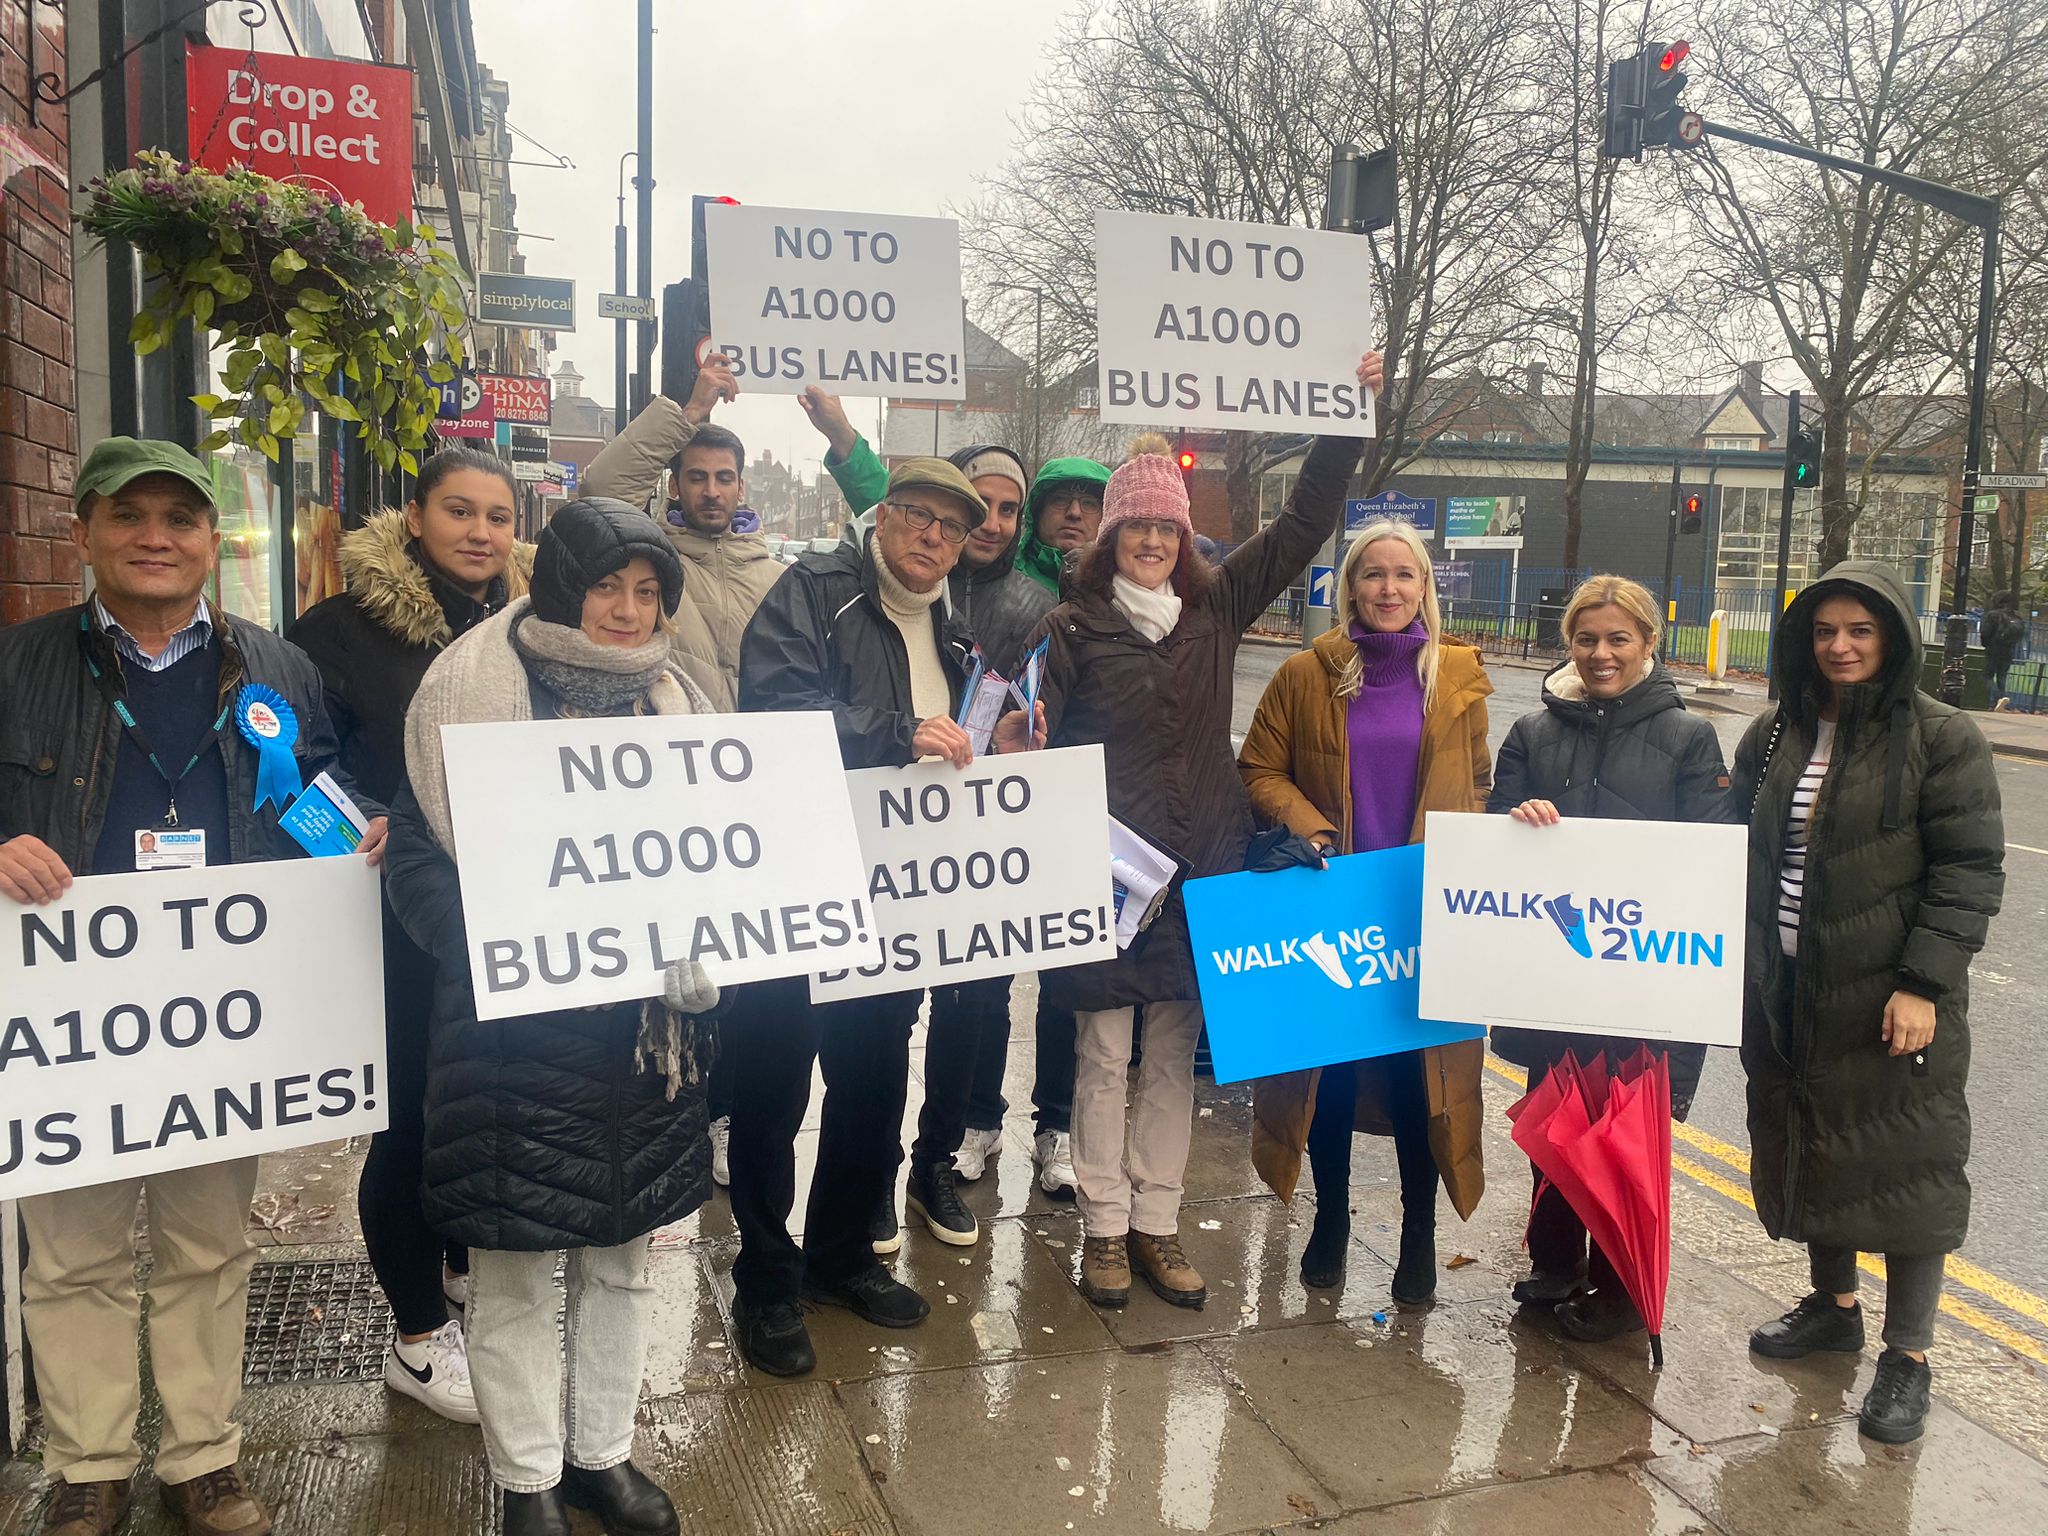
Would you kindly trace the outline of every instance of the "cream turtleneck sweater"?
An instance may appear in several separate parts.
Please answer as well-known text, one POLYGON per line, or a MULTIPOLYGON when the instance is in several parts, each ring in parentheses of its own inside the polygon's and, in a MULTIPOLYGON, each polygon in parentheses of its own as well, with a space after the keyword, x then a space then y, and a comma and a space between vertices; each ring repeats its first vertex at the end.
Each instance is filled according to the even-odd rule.
POLYGON ((935 716, 951 716, 953 711, 949 685, 941 662, 931 612, 946 587, 943 579, 925 593, 913 592, 897 580, 878 548, 869 550, 876 571, 882 608, 902 634, 908 659, 912 696, 912 711, 920 721, 935 716))

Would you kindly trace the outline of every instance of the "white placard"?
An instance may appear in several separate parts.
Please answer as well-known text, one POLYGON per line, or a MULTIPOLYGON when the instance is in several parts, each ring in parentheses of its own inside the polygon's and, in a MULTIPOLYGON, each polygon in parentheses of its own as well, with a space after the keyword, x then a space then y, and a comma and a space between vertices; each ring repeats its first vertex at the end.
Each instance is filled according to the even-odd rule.
POLYGON ((964 771, 943 763, 851 771, 845 776, 869 874, 873 911, 885 937, 885 956, 873 965, 811 976, 811 1000, 824 1002, 1057 968, 1110 958, 1116 954, 1102 748, 1090 745, 977 759, 964 771))
POLYGON ((16 1198, 335 1140, 385 1129, 388 1115, 379 876, 361 857, 340 856, 81 878, 56 903, 27 907, 0 898, 0 1198, 16 1198))
POLYGON ((719 986, 808 972, 833 959, 871 961, 880 953, 832 717, 823 711, 699 716, 655 716, 443 726, 442 733, 465 924, 480 1020, 654 997, 671 962, 695 958, 719 986))
POLYGON ((965 399, 964 313, 962 309, 958 223, 949 219, 710 204, 704 213, 713 349, 728 355, 743 388, 793 394, 814 383, 837 395, 942 400, 965 399))
POLYGON ((1174 428, 1277 430, 1368 436, 1374 433, 1372 395, 1355 381, 1359 359, 1375 343, 1369 250, 1359 237, 1335 232, 1098 210, 1096 217, 1097 302, 1101 419, 1174 428))
POLYGON ((1555 827, 1531 828, 1502 815, 1430 813, 1425 837, 1420 1010, 1424 1018, 1731 1046, 1740 1042, 1745 920, 1746 832, 1742 826, 1567 818, 1555 827))

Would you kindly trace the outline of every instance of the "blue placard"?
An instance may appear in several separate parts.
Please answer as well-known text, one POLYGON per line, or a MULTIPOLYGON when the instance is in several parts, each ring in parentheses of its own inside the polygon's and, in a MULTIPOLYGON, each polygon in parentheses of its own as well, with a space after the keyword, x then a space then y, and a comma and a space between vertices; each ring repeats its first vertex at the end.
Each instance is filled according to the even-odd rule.
POLYGON ((1332 566, 1312 565, 1309 572, 1307 595, 1307 607, 1329 610, 1333 605, 1335 570, 1332 566))
POLYGON ((1423 848, 1412 846, 1333 859, 1327 869, 1235 874, 1189 881, 1182 890, 1217 1081, 1236 1081, 1482 1037, 1483 1027, 1418 1019, 1423 848))
POLYGON ((1359 532, 1370 522, 1383 518, 1392 518, 1407 521, 1420 532, 1430 532, 1436 529, 1437 499, 1403 496, 1390 490, 1371 498, 1354 498, 1346 500, 1346 532, 1359 532))

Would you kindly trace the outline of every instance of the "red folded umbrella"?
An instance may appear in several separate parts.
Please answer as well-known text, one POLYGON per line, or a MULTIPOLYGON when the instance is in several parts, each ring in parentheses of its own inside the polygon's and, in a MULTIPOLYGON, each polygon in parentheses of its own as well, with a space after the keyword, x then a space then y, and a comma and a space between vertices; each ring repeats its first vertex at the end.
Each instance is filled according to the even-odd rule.
POLYGON ((1583 1065, 1572 1052, 1510 1110, 1513 1138, 1550 1185, 1555 1185, 1607 1256, 1649 1329, 1654 1365, 1662 1366, 1661 1327, 1670 1266, 1671 1109, 1668 1057, 1645 1046, 1611 1069, 1604 1054, 1583 1065))

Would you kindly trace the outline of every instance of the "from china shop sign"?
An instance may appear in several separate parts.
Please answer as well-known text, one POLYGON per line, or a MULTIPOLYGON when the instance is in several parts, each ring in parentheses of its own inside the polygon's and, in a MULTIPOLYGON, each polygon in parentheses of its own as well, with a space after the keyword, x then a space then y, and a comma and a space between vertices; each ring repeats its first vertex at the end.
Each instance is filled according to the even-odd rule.
POLYGON ((412 78, 401 68, 218 48, 187 42, 188 145, 192 162, 217 171, 238 164, 261 174, 333 192, 342 202, 359 202, 369 218, 393 225, 412 216, 411 146, 412 78))

